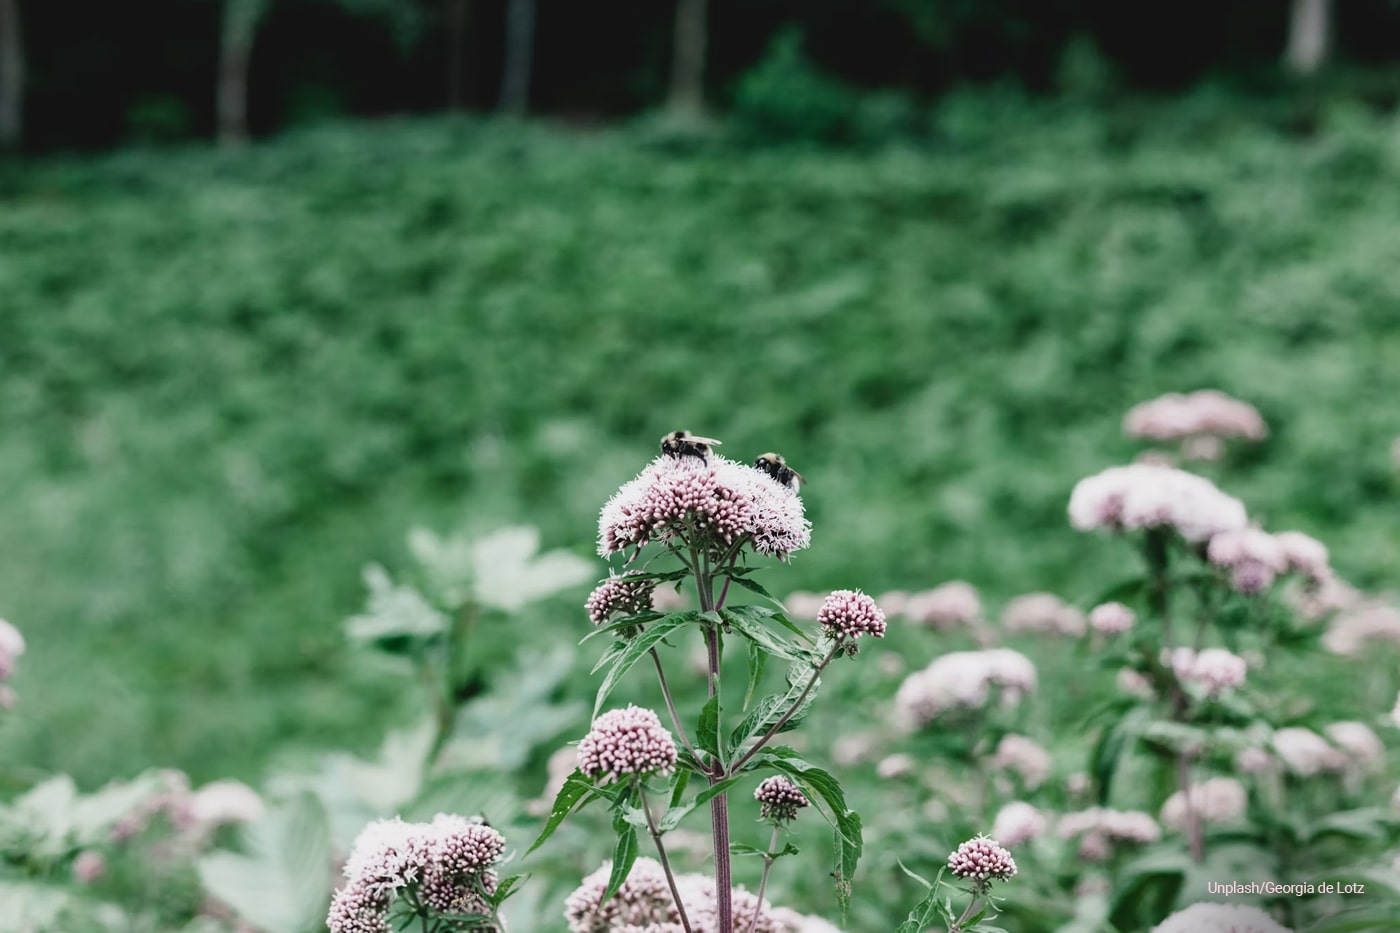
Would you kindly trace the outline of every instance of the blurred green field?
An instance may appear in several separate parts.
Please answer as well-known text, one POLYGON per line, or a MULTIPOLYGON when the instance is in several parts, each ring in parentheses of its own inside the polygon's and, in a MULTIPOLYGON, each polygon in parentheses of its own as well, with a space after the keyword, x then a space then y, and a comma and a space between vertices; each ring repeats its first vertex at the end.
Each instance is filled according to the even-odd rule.
MULTIPOLYGON (((751 149, 725 138, 681 139, 645 126, 601 132, 463 122, 379 123, 311 130, 242 152, 144 151, 0 167, 0 526, 0 609, 31 641, 14 684, 22 703, 0 726, 11 783, 63 769, 86 787, 157 764, 255 781, 286 747, 369 747, 417 707, 398 677, 348 650, 338 622, 362 603, 361 565, 402 563, 405 529, 537 523, 548 545, 590 554, 598 506, 652 454, 657 436, 678 426, 718 436, 736 458, 779 449, 812 481, 805 497, 817 536, 774 588, 919 588, 957 577, 977 583, 992 606, 1036 588, 1086 600, 1124 572, 1131 555, 1107 541, 1068 532, 1064 504, 1076 479, 1135 455, 1117 425, 1130 404, 1165 391, 1214 386, 1257 404, 1273 432, 1212 472, 1272 528, 1298 527, 1328 542, 1340 573, 1362 587, 1393 586, 1400 575, 1400 497, 1387 450, 1400 425, 1400 121, 1343 103, 1321 109, 1311 130, 1202 95, 1107 114, 987 92, 952 97, 936 114, 929 140, 867 150, 751 149)), ((581 592, 542 609, 541 634, 582 622, 581 592)))

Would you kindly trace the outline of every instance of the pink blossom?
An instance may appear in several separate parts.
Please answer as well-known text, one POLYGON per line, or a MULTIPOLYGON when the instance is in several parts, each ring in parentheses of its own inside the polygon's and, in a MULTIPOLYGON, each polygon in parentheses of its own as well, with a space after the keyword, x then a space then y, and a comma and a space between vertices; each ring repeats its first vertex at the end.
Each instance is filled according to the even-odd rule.
POLYGON ((209 783, 194 793, 190 803, 191 814, 196 823, 208 826, 254 822, 262 816, 265 809, 261 797, 251 788, 239 781, 225 780, 209 783))
MULTIPOLYGON (((903 613, 913 622, 940 630, 945 630, 974 622, 980 617, 982 606, 977 590, 969 583, 960 580, 945 583, 932 589, 908 596, 903 613)), ((884 606, 883 596, 880 604, 884 606)))
POLYGON ((677 758, 677 750, 671 734, 663 728, 656 712, 630 704, 626 709, 613 710, 599 716, 590 732, 580 742, 578 750, 579 767, 586 775, 610 783, 630 775, 644 776, 673 771, 677 758))
POLYGON ((1303 575, 1317 582, 1326 581, 1332 574, 1330 566, 1328 548, 1318 540, 1302 532, 1296 531, 1283 531, 1274 536, 1276 542, 1282 548, 1289 570, 1303 575))
POLYGON ((1243 506, 1238 500, 1223 493, 1208 480, 1175 468, 1148 464, 1133 464, 1109 469, 1080 481, 1074 488, 1068 508, 1071 524, 1078 530, 1085 531, 1102 528, 1114 531, 1131 531, 1161 527, 1172 528, 1188 542, 1202 542, 1222 532, 1244 528, 1248 520, 1243 506))
POLYGON ((1343 770, 1346 763, 1345 756, 1316 733, 1306 728, 1292 727, 1277 730, 1272 737, 1273 748, 1290 772, 1302 777, 1308 777, 1322 772, 1343 770))
POLYGON ((1006 804, 999 810, 994 820, 991 835, 1006 847, 1013 848, 1039 837, 1045 833, 1048 825, 1047 817, 1029 803, 1017 801, 1006 804))
POLYGON ((1082 636, 1085 632, 1086 620, 1083 613, 1054 594, 1046 592, 1038 592, 1019 596, 1011 600, 1003 610, 1001 620, 1003 628, 1009 632, 1040 632, 1076 637, 1082 636))
POLYGON ((827 596, 817 616, 817 621, 826 635, 834 640, 856 639, 866 634, 876 638, 883 638, 886 630, 886 623, 884 614, 872 598, 858 590, 834 590, 827 596))
POLYGON ((1343 721, 1330 724, 1324 728, 1325 735, 1348 759, 1359 771, 1378 771, 1384 768, 1386 754, 1384 745, 1376 734, 1365 723, 1354 721, 1343 721))
POLYGON ((1041 745, 1026 737, 1013 734, 1009 734, 1002 737, 989 763, 994 769, 1011 771, 1019 775, 1027 789, 1034 789, 1040 786, 1049 775, 1052 765, 1051 756, 1041 745))
POLYGON ((1379 642, 1394 645, 1400 645, 1400 609, 1388 602, 1377 599, 1363 601, 1338 613, 1332 620, 1322 639, 1323 646, 1332 653, 1348 656, 1358 656, 1371 649, 1373 643, 1379 642))
POLYGON ((93 849, 86 849, 79 853, 74 859, 71 870, 74 881, 83 885, 91 885, 106 875, 107 869, 106 859, 101 852, 93 849))
POLYGON ((808 799, 790 779, 781 775, 774 775, 761 782, 755 791, 754 798, 761 803, 761 819, 773 822, 786 822, 795 819, 799 810, 810 805, 808 799))
POLYGON ((1211 903, 1199 903, 1174 913, 1153 929, 1151 933, 1294 933, 1278 923, 1257 907, 1242 905, 1211 903))
POLYGON ((1130 630, 1136 622, 1135 612, 1121 602, 1109 602, 1096 606, 1090 613, 1088 619, 1090 627, 1100 634, 1111 636, 1121 634, 1130 630))
POLYGON ((353 882, 335 893, 326 919, 330 933, 390 933, 391 929, 388 919, 389 894, 380 889, 353 882))
POLYGON ((948 858, 948 867, 955 876, 972 881, 985 891, 992 880, 1008 880, 1017 874, 1017 866, 1010 852, 991 839, 981 835, 961 844, 948 858))
POLYGON ((1162 824, 1174 831, 1180 832, 1187 826, 1188 800, 1190 809, 1195 811, 1201 821, 1208 824, 1229 822, 1239 817, 1245 812, 1248 800, 1244 786, 1233 778, 1217 777, 1191 785, 1188 794, 1178 790, 1169 797, 1163 806, 1160 815, 1162 824))
POLYGON ((1135 406, 1124 416, 1124 432, 1131 437, 1160 440, 1207 438, 1236 438, 1258 441, 1267 436, 1267 426, 1255 407, 1217 390, 1206 389, 1186 394, 1170 393, 1135 406))
POLYGON ((1244 659, 1225 649, 1210 648, 1197 652, 1189 648, 1176 648, 1170 654, 1170 664, 1179 681, 1185 684, 1195 684, 1202 688, 1207 697, 1216 697, 1245 683, 1248 667, 1244 659))
POLYGON ((603 625, 615 615, 629 616, 649 611, 653 608, 652 596, 656 585, 655 580, 645 577, 634 571, 629 571, 621 575, 613 574, 592 591, 585 604, 585 608, 593 625, 603 625))

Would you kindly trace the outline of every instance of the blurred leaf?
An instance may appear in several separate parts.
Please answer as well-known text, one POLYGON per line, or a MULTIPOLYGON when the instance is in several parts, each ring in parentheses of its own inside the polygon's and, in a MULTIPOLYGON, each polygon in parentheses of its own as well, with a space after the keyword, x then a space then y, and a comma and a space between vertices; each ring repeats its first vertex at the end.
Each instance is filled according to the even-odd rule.
POLYGON ((514 613, 531 602, 584 583, 594 578, 595 568, 591 562, 564 550, 556 550, 537 555, 540 537, 538 529, 531 526, 515 526, 502 529, 472 542, 473 596, 484 605, 514 613))
POLYGON ((314 795, 303 794, 285 803, 272 807, 262 819, 245 827, 242 837, 246 854, 219 850, 198 860, 199 879, 210 894, 233 909, 242 919, 267 933, 305 933, 323 926, 332 886, 332 857, 326 813, 314 795))
POLYGON ((370 591, 366 612, 347 619, 345 625, 347 636, 353 640, 364 641, 376 641, 397 638, 419 639, 438 635, 446 631, 450 623, 447 616, 432 606, 420 592, 411 586, 395 584, 384 568, 378 565, 371 565, 364 570, 364 580, 370 591))

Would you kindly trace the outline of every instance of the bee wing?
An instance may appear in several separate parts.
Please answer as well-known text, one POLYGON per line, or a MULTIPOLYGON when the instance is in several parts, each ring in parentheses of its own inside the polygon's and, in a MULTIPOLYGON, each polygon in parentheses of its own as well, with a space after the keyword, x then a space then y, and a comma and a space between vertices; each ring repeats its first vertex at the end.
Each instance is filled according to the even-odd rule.
POLYGON ((716 439, 692 435, 687 438, 688 442, 715 445, 722 445, 722 442, 716 439))
POLYGON ((797 481, 803 485, 809 485, 808 480, 801 474, 795 470, 792 470, 791 467, 787 467, 797 481))

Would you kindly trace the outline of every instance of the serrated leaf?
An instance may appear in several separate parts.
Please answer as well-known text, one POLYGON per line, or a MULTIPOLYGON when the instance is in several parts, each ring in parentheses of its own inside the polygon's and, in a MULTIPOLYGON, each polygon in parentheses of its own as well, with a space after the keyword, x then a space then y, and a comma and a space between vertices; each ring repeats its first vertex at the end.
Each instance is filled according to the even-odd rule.
POLYGON ((673 808, 679 805, 690 780, 691 772, 686 770, 678 770, 673 784, 669 806, 673 808))
POLYGON ((525 854, 529 855, 553 834, 580 801, 586 803, 596 791, 594 785, 586 779, 580 770, 576 768, 566 780, 563 786, 557 794, 551 807, 549 816, 540 834, 525 854))
POLYGON ((622 677, 632 666, 665 638, 678 629, 697 620, 702 614, 692 611, 670 614, 648 626, 646 630, 625 643, 599 688, 591 718, 596 719, 605 701, 622 677))
POLYGON ((663 613, 652 611, 646 611, 639 613, 615 619, 595 628, 579 640, 578 644, 583 644, 595 637, 637 627, 664 617, 663 613))
POLYGON ((514 613, 528 603, 588 581, 594 574, 593 563, 563 549, 539 554, 540 532, 532 526, 513 526, 500 529, 472 542, 472 595, 483 605, 514 613))
POLYGON ((302 933, 323 923, 332 883, 331 866, 332 855, 326 813, 318 800, 308 792, 272 809, 258 821, 245 827, 243 835, 246 854, 220 850, 198 860, 197 867, 202 886, 211 894, 230 907, 246 922, 268 933, 302 933))
MULTIPOLYGON (((806 677, 815 676, 815 668, 803 662, 797 662, 789 666, 788 676, 789 688, 784 694, 772 694, 761 699, 728 738, 726 756, 732 759, 749 739, 762 735, 774 725, 801 695, 806 688, 806 677)), ((820 679, 808 693, 801 705, 783 724, 777 734, 792 730, 802 723, 810 711, 819 691, 820 679)))
POLYGON ((31 933, 35 931, 54 930, 68 910, 80 901, 73 893, 59 887, 26 880, 0 880, 0 933, 31 933))
POLYGON ((746 574, 742 575, 736 573, 724 575, 742 587, 763 597, 769 600, 779 607, 782 606, 781 602, 762 586, 755 581, 751 580, 746 574))
POLYGON ((724 610, 720 614, 726 623, 735 631, 769 653, 791 661, 814 661, 815 657, 810 649, 798 645, 773 631, 764 624, 764 620, 772 618, 773 613, 760 607, 743 606, 724 610))

